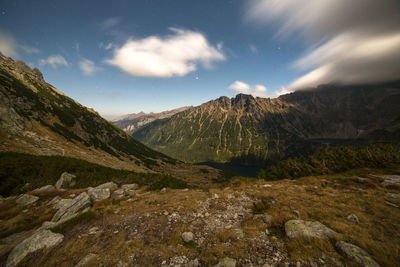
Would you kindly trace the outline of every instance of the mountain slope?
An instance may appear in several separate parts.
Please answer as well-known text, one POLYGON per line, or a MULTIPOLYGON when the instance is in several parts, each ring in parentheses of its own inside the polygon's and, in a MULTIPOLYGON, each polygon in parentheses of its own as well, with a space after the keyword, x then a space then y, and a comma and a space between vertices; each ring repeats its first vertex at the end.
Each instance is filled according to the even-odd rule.
POLYGON ((256 163, 276 160, 281 158, 310 153, 322 141, 326 143, 336 139, 341 141, 357 139, 372 140, 398 140, 400 136, 400 82, 386 84, 363 86, 348 86, 326 85, 312 90, 297 92, 274 99, 257 98, 247 95, 240 94, 231 99, 224 97, 211 101, 177 114, 167 119, 155 121, 138 129, 133 136, 147 145, 159 151, 176 158, 191 162, 216 161, 238 161, 244 163, 256 163))
POLYGON ((36 68, 32 70, 21 61, 15 61, 0 54, 0 151, 13 151, 44 155, 64 155, 86 160, 107 166, 137 170, 145 170, 168 162, 175 163, 172 159, 147 147, 108 122, 92 110, 85 107, 60 92, 44 80, 40 71, 36 68))
POLYGON ((145 125, 155 120, 168 118, 178 113, 188 109, 190 107, 183 107, 175 109, 158 113, 144 113, 144 112, 129 114, 118 118, 111 121, 115 125, 129 134, 131 134, 135 131, 140 127, 145 125))

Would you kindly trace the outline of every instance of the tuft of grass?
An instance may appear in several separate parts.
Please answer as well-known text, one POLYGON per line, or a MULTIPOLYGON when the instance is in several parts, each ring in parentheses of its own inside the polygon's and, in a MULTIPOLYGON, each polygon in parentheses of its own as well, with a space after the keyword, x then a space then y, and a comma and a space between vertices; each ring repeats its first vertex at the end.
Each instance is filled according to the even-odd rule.
POLYGON ((262 214, 268 210, 270 209, 270 204, 267 199, 264 199, 264 198, 256 202, 254 202, 252 208, 253 214, 262 214))

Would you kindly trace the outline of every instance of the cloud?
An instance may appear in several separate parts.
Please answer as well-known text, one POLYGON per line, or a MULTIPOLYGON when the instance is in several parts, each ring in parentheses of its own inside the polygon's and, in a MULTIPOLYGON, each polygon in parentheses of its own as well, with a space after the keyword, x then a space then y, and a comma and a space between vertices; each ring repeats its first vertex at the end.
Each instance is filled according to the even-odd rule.
POLYGON ((200 64, 207 68, 211 67, 213 62, 225 60, 225 57, 222 51, 222 42, 215 47, 211 46, 204 35, 198 32, 174 28, 170 28, 171 34, 165 37, 151 36, 141 39, 130 39, 121 47, 114 49, 114 55, 112 59, 106 60, 107 63, 118 67, 132 76, 152 77, 165 78, 163 77, 182 76, 196 70, 200 64))
POLYGON ((259 84, 255 85, 250 85, 241 81, 235 81, 235 82, 231 84, 228 88, 232 90, 236 93, 238 94, 239 93, 248 94, 252 95, 256 97, 263 97, 265 98, 270 96, 267 93, 267 88, 264 86, 259 84))
POLYGON ((56 55, 52 55, 48 57, 45 59, 41 59, 39 60, 39 64, 40 66, 49 65, 54 68, 57 68, 59 65, 64 66, 68 66, 68 64, 64 57, 58 54, 56 55))
POLYGON ((84 58, 82 58, 79 63, 79 66, 85 76, 91 76, 96 72, 101 70, 101 68, 97 67, 94 62, 88 59, 84 58))
POLYGON ((296 68, 307 73, 292 83, 289 88, 293 90, 317 86, 324 83, 337 82, 348 84, 367 83, 400 79, 400 27, 400 5, 398 0, 390 0, 380 1, 378 5, 375 0, 252 0, 247 13, 247 19, 263 23, 273 20, 282 23, 277 35, 281 38, 285 38, 296 33, 309 47, 309 51, 293 64, 296 68))
POLYGON ((113 28, 119 24, 120 24, 121 20, 119 18, 113 17, 111 17, 103 21, 100 25, 103 30, 109 30, 113 28))
POLYGON ((251 44, 249 45, 249 49, 253 54, 257 54, 258 52, 258 50, 256 46, 251 44))
POLYGON ((39 50, 36 48, 21 44, 18 43, 12 35, 7 33, 0 30, 0 51, 5 55, 11 57, 17 57, 21 51, 22 52, 23 52, 31 54, 35 53, 39 53, 39 50))

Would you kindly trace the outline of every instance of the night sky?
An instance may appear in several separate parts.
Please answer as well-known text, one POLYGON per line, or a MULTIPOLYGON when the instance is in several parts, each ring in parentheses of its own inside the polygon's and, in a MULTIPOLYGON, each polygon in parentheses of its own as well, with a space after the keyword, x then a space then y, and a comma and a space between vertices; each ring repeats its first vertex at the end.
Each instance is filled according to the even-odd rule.
POLYGON ((234 0, 230 1, 220 0, 121 0, 111 1, 89 0, 82 1, 26 0, 0 0, 0 51, 7 56, 22 60, 32 67, 39 67, 47 81, 84 105, 91 107, 107 117, 142 111, 155 112, 191 105, 197 105, 223 95, 233 96, 241 92, 263 97, 275 97, 282 93, 333 81, 346 83, 373 82, 400 79, 400 19, 399 2, 395 0, 378 1, 374 0, 234 0))

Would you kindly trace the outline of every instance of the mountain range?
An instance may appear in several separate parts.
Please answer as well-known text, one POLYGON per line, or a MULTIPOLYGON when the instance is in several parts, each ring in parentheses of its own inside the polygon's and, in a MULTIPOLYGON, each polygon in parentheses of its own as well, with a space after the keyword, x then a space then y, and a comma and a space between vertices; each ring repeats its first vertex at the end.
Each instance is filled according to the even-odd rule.
POLYGON ((132 134, 135 138, 154 149, 175 158, 189 162, 235 162, 249 164, 263 164, 292 156, 304 156, 322 146, 346 143, 368 142, 400 139, 400 82, 396 82, 367 85, 346 85, 333 84, 323 85, 313 89, 299 91, 272 99, 255 97, 248 95, 240 94, 233 98, 221 97, 198 106, 189 108, 168 118, 156 120, 141 127, 132 134))

